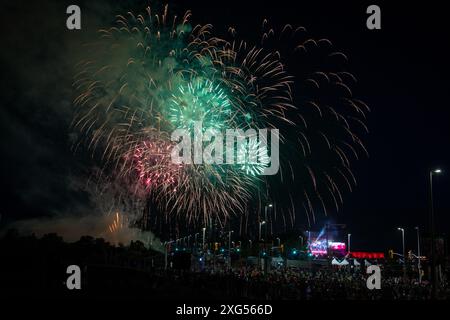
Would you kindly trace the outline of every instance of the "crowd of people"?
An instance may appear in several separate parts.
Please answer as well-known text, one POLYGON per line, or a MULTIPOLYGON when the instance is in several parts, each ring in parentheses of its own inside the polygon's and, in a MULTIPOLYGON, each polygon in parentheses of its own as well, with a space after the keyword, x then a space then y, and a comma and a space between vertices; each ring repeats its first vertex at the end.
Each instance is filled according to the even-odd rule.
MULTIPOLYGON (((218 299, 297 300, 422 300, 430 299, 432 295, 431 284, 425 280, 419 283, 415 277, 407 278, 382 271, 381 289, 368 290, 367 285, 367 275, 362 269, 321 267, 300 269, 280 267, 264 272, 254 265, 234 264, 232 269, 227 268, 227 264, 212 268, 182 268, 169 264, 166 270, 164 254, 147 249, 139 242, 133 242, 128 246, 114 246, 101 239, 82 237, 79 241, 68 244, 55 234, 47 235, 39 239, 33 236, 22 237, 12 232, 0 239, 0 277, 3 293, 20 295, 26 293, 47 293, 60 296, 72 294, 65 286, 67 265, 76 264, 82 268, 82 291, 76 294, 91 296, 100 296, 109 295, 130 297, 134 296, 164 299, 218 299)), ((442 299, 450 299, 450 290, 445 274, 437 289, 437 298, 442 299)))
MULTIPOLYGON (((273 271, 265 274, 254 268, 242 268, 233 271, 213 274, 206 273, 188 274, 178 276, 181 283, 191 284, 195 283, 206 290, 216 287, 226 291, 225 296, 254 299, 273 300, 296 300, 300 299, 311 300, 426 300, 431 298, 432 291, 430 283, 426 281, 420 283, 416 280, 406 280, 401 277, 392 277, 382 278, 381 289, 368 290, 367 285, 367 275, 360 272, 356 272, 343 269, 324 269, 315 271, 307 270, 297 270, 293 269, 273 271)), ((438 298, 450 298, 450 292, 447 282, 442 282, 438 289, 438 298)))

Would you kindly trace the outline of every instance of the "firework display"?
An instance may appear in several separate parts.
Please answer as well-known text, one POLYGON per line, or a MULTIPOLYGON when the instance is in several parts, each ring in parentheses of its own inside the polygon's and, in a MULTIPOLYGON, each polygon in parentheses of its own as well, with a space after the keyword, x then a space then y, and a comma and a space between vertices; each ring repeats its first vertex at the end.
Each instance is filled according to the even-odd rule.
POLYGON ((193 129, 194 121, 201 121, 206 128, 221 129, 225 129, 226 122, 231 112, 230 103, 219 85, 215 86, 211 81, 198 78, 194 81, 180 86, 173 95, 170 104, 170 122, 177 128, 193 129))
POLYGON ((69 302, 71 311, 88 300, 105 311, 138 310, 154 316, 214 318, 216 314, 288 317, 301 312, 301 301, 400 301, 404 311, 403 301, 442 301, 450 298, 450 256, 447 249, 450 231, 449 163, 450 109, 446 107, 448 58, 446 12, 424 3, 329 1, 182 1, 132 0, 28 1, 6 0, 1 2, 2 30, 0 109, 1 130, 0 277, 2 301, 17 301, 22 306, 44 302, 47 315, 55 307, 46 301, 69 302), (115 301, 111 309, 98 302, 115 301))
POLYGON ((112 223, 108 226, 109 231, 112 233, 116 232, 122 228, 124 227, 124 219, 122 216, 121 217, 117 211, 115 215, 114 214, 114 219, 112 223))
POLYGON ((195 25, 189 10, 180 18, 170 15, 166 5, 160 13, 147 8, 144 14, 129 13, 118 16, 114 27, 99 30, 99 40, 85 45, 86 59, 78 63, 74 84, 77 94, 75 101, 77 111, 72 126, 83 134, 85 144, 101 159, 106 176, 129 183, 128 191, 137 197, 155 202, 162 212, 191 221, 227 220, 230 216, 244 213, 250 201, 262 203, 268 199, 281 199, 291 207, 279 208, 294 219, 297 207, 305 209, 308 217, 314 216, 315 202, 326 212, 329 201, 337 207, 342 200, 341 184, 347 185, 350 191, 355 180, 350 170, 351 158, 365 150, 357 134, 366 129, 364 122, 368 110, 364 103, 352 97, 350 86, 356 79, 342 67, 331 67, 322 63, 309 63, 308 56, 319 56, 331 61, 347 59, 344 54, 334 51, 330 42, 324 39, 314 40, 306 37, 304 28, 287 25, 279 30, 272 29, 265 19, 260 43, 252 44, 240 39, 236 30, 230 27, 228 38, 215 35, 212 25, 195 25), (271 150, 261 140, 251 136, 241 144, 234 145, 237 160, 235 164, 215 163, 175 164, 170 158, 176 142, 171 140, 171 133, 178 128, 194 133, 195 123, 201 123, 204 129, 223 131, 228 129, 255 130, 266 128, 280 130, 280 172, 274 177, 263 176, 264 169, 270 165, 271 150), (298 70, 298 63, 291 67, 289 61, 305 58, 305 69, 298 70), (297 184, 296 190, 284 190, 283 185, 288 179, 297 184))

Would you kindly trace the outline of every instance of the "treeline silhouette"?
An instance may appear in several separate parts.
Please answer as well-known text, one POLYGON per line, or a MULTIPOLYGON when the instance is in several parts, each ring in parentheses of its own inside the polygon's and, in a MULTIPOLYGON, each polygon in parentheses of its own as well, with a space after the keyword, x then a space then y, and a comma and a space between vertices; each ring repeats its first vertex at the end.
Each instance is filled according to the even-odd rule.
POLYGON ((164 263, 164 255, 159 252, 149 249, 140 241, 132 241, 126 245, 120 244, 116 246, 102 239, 89 236, 82 236, 78 241, 71 243, 65 242, 63 238, 54 233, 47 234, 39 238, 34 235, 24 236, 19 234, 17 230, 11 229, 0 240, 0 269, 1 293, 6 296, 25 295, 44 295, 59 296, 67 294, 75 295, 90 294, 98 295, 109 294, 115 294, 123 290, 128 290, 131 295, 134 289, 139 290, 149 290, 154 282, 151 278, 156 274, 156 270, 162 268, 164 263), (69 275, 66 268, 71 265, 80 266, 82 290, 68 290, 65 283, 69 275))
MULTIPOLYGON (((251 266, 238 266, 231 270, 220 268, 206 269, 201 272, 191 272, 186 266, 190 264, 191 255, 169 258, 169 270, 165 270, 165 254, 146 248, 141 241, 132 241, 126 245, 113 245, 100 238, 84 236, 74 243, 66 243, 61 236, 51 233, 39 238, 35 236, 20 236, 16 230, 9 230, 0 240, 0 291, 2 296, 13 297, 30 296, 40 298, 103 298, 173 300, 185 301, 237 299, 242 300, 372 300, 422 300, 430 299, 431 287, 428 282, 418 283, 413 279, 406 279, 384 272, 382 280, 382 290, 367 290, 365 272, 345 269, 302 270, 292 269, 274 270, 266 274, 251 266), (66 268, 71 265, 78 265, 81 270, 81 290, 69 290, 65 284, 69 275, 66 268)), ((439 285, 438 294, 439 299, 448 299, 450 295, 450 288, 445 274, 444 281, 439 285)))

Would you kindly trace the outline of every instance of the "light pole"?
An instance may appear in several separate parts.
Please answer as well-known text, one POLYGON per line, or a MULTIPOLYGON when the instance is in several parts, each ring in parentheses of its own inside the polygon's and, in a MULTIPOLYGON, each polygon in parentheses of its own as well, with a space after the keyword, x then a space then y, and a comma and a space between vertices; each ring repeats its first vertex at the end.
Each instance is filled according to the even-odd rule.
MULTIPOLYGON (((265 204, 265 209, 264 222, 265 225, 265 221, 268 221, 267 212, 268 212, 268 208, 272 208, 274 206, 272 205, 274 204, 270 203, 266 205, 265 204)), ((267 227, 265 227, 265 238, 267 241, 267 227)))
POLYGON ((347 252, 350 253, 351 251, 351 235, 349 232, 348 237, 348 248, 347 252))
POLYGON ((304 241, 303 236, 300 235, 299 237, 301 241, 300 244, 300 251, 302 247, 303 249, 303 245, 304 241))
POLYGON ((405 244, 405 233, 404 228, 400 228, 400 227, 396 229, 402 232, 402 243, 403 261, 403 270, 404 276, 406 279, 406 261, 405 244))
POLYGON ((415 228, 417 232, 417 251, 418 261, 417 265, 419 278, 419 285, 421 282, 421 266, 420 255, 421 257, 420 248, 420 231, 419 227, 415 227, 415 228))
POLYGON ((259 241, 261 241, 261 226, 265 224, 267 222, 265 221, 261 221, 259 224, 259 241))
POLYGON ((228 251, 229 257, 228 256, 229 263, 229 267, 231 270, 231 234, 235 231, 230 231, 228 232, 229 248, 229 253, 228 251))
MULTIPOLYGON (((266 225, 269 220, 268 219, 267 214, 267 208, 272 208, 274 204, 270 203, 265 207, 265 216, 264 220, 265 224, 264 231, 264 241, 263 246, 264 254, 266 251, 266 243, 268 239, 268 226, 266 225)), ((266 256, 264 256, 264 273, 266 272, 267 262, 266 256)), ((271 219, 270 219, 271 222, 273 220, 271 219)))
POLYGON ((206 227, 203 227, 202 230, 203 234, 202 249, 203 251, 205 247, 205 239, 206 227))
POLYGON ((270 202, 269 204, 265 206, 265 217, 264 217, 266 221, 267 219, 267 211, 268 209, 266 208, 272 208, 273 206, 272 202, 271 204, 270 202))
POLYGON ((164 261, 165 261, 164 265, 164 269, 167 270, 168 260, 168 247, 167 249, 168 244, 166 241, 164 244, 165 251, 164 254, 165 254, 164 261))
POLYGON ((433 191, 433 174, 439 174, 443 171, 440 169, 433 169, 435 170, 430 170, 429 175, 429 194, 430 214, 431 248, 431 272, 432 294, 432 298, 435 299, 436 297, 436 268, 435 245, 435 239, 434 214, 433 191))
POLYGON ((195 233, 194 238, 194 245, 196 248, 198 244, 197 240, 197 237, 199 233, 195 233))
POLYGON ((278 247, 282 246, 281 245, 281 239, 278 237, 276 238, 278 243, 278 247))
POLYGON ((165 270, 167 270, 168 264, 168 246, 169 246, 174 242, 176 241, 168 241, 167 243, 166 241, 164 245, 165 249, 165 270))
POLYGON ((259 268, 263 269, 262 268, 261 263, 261 239, 262 241, 261 236, 261 226, 265 224, 267 222, 265 221, 261 221, 259 224, 259 242, 258 246, 259 262, 259 268))

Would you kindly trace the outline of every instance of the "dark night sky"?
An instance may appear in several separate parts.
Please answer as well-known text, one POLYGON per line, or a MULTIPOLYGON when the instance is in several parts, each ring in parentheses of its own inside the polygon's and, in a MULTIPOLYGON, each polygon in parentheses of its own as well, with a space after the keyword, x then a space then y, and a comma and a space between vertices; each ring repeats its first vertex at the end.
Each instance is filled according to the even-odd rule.
MULTIPOLYGON (((282 24, 288 23, 305 26, 311 36, 328 38, 350 58, 349 68, 358 78, 355 94, 371 107, 369 122, 370 134, 365 142, 371 156, 355 164, 353 169, 359 184, 353 194, 346 194, 344 206, 335 219, 349 226, 354 250, 382 250, 394 246, 397 251, 401 244, 397 226, 405 226, 409 248, 415 245, 414 225, 427 227, 427 172, 431 166, 440 165, 445 173, 435 181, 435 200, 438 228, 442 232, 450 232, 450 125, 450 112, 448 104, 448 82, 449 33, 443 5, 397 0, 395 5, 378 1, 294 1, 280 0, 272 2, 224 1, 189 1, 189 6, 180 5, 180 9, 192 9, 195 22, 232 25, 244 34, 253 32, 247 26, 260 25, 263 18, 269 18, 272 22, 282 24), (371 4, 379 4, 382 12, 382 30, 371 31, 366 28, 366 7, 371 4)), ((69 149, 68 122, 66 115, 70 112, 70 84, 62 73, 70 55, 66 54, 65 40, 83 35, 73 35, 65 29, 65 9, 68 4, 80 4, 83 14, 84 2, 76 1, 42 2, 42 7, 36 3, 30 6, 8 0, 2 1, 1 18, 2 47, 0 55, 1 68, 0 133, 2 200, 0 204, 2 222, 42 215, 76 206, 84 201, 83 196, 72 192, 67 185, 69 176, 78 174, 86 160, 79 155, 74 156, 69 149), (66 89, 59 89, 68 84, 66 89)), ((103 16, 109 16, 106 7, 90 5, 89 9, 103 16)), ((87 20, 81 32, 90 32, 94 30, 95 23, 87 20)))

